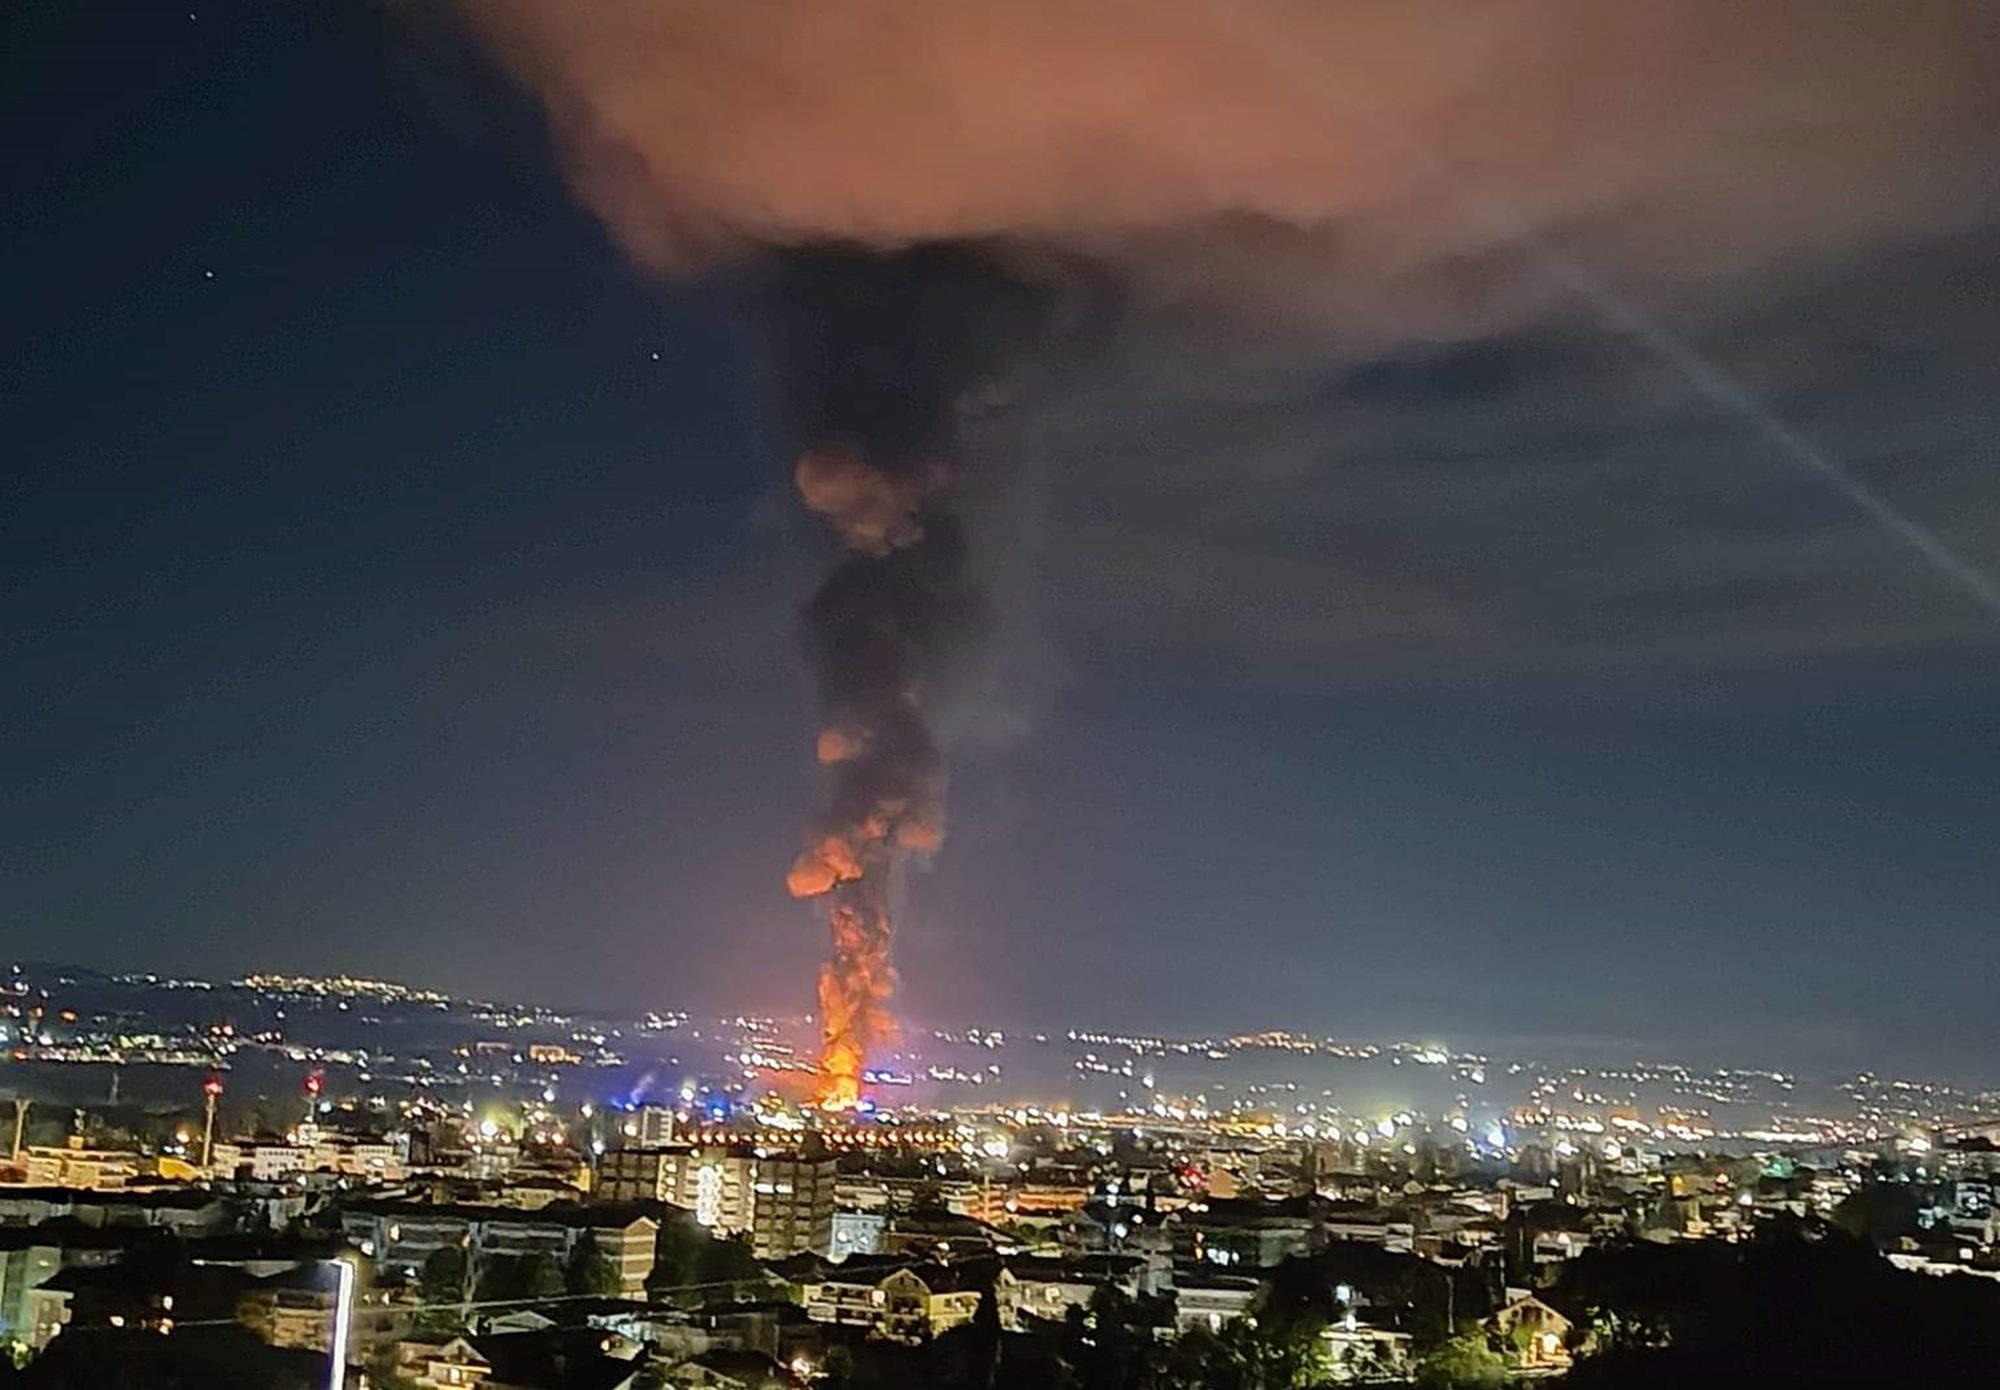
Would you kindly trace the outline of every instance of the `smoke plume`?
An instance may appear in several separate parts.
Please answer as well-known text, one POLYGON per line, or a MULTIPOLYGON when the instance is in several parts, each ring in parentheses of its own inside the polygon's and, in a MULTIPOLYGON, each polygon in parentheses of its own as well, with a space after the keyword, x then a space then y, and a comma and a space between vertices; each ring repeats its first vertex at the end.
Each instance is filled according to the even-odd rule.
POLYGON ((969 574, 964 533, 954 505, 968 481, 957 421, 979 404, 980 389, 1037 318, 1040 292, 974 247, 931 246, 896 254, 827 247, 789 252, 776 260, 772 310, 790 427, 802 442, 792 476, 801 505, 835 538, 840 558, 804 611, 805 639, 818 684, 822 717, 816 753, 833 780, 829 808, 786 878, 794 897, 825 900, 831 943, 817 983, 823 1031, 821 1100, 839 1106, 858 1100, 865 1061, 893 1039, 891 950, 896 879, 908 857, 938 851, 944 838, 945 768, 927 715, 960 653, 985 627, 984 602, 969 574))

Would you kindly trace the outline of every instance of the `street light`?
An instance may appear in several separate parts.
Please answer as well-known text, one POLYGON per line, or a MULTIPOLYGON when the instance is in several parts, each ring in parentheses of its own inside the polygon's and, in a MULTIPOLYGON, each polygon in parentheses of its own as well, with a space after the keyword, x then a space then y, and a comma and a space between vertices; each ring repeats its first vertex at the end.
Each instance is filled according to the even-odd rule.
POLYGON ((343 1390, 347 1358, 346 1353, 351 1327, 355 1277, 355 1267, 348 1260, 332 1260, 338 1274, 328 1381, 328 1390, 343 1390))

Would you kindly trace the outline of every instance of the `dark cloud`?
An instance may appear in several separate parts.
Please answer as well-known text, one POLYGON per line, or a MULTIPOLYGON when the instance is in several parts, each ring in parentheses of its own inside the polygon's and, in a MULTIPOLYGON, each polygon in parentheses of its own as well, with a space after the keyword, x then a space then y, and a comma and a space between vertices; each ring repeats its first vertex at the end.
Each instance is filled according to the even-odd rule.
MULTIPOLYGON (((1650 700, 1669 684, 1779 667, 1815 677, 1846 663, 1886 664, 1935 653, 1993 657, 1996 629, 1978 605, 1737 417, 1707 404, 1650 354, 1576 307, 1559 317, 1476 341, 1412 344, 1366 356, 1331 338, 1264 356, 1203 348, 1224 328, 1168 319, 1135 328, 1091 375, 1038 401, 1011 446, 1084 466, 1057 470, 1049 523, 1064 534, 1042 548, 1064 627, 1092 644, 1132 653, 1172 648, 1284 686, 1530 679, 1557 695, 1611 680, 1650 700)), ((1974 561, 2000 551, 2000 489, 1981 443, 1996 425, 1993 240, 1974 236, 1737 278, 1685 327, 1699 345, 1875 490, 1974 561)))

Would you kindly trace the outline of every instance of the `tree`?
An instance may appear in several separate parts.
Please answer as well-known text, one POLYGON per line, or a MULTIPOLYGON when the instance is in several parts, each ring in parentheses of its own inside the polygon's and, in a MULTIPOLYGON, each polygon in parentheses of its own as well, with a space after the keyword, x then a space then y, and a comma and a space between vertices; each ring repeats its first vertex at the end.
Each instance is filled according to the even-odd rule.
POLYGON ((477 1300, 481 1302, 525 1301, 551 1298, 562 1295, 565 1286, 562 1268, 552 1256, 539 1250, 518 1256, 494 1256, 483 1262, 476 1285, 477 1300))
POLYGON ((1071 1307, 1064 1324, 1059 1356, 1075 1373, 1075 1383, 1087 1390, 1136 1390, 1154 1385, 1165 1354, 1154 1330, 1173 1324, 1172 1305, 1166 1300, 1134 1299, 1108 1284, 1093 1292, 1087 1312, 1071 1307))
POLYGON ((909 1208, 912 1213, 934 1213, 946 1210, 943 1187, 936 1177, 927 1175, 912 1190, 909 1201, 909 1208))
POLYGON ((489 1302, 519 1298, 519 1285, 516 1259, 506 1256, 487 1256, 479 1262, 473 1286, 474 1301, 489 1302))
POLYGON ((1316 1333, 1345 1314, 1336 1290, 1343 1284, 1361 1293, 1370 1306, 1402 1317, 1419 1350, 1444 1342, 1455 1328, 1489 1315, 1494 1309, 1492 1280, 1498 1266, 1445 1267, 1411 1254, 1390 1252, 1376 1246, 1337 1241, 1320 1252, 1287 1260, 1269 1273, 1270 1290, 1258 1314, 1260 1324, 1288 1332, 1306 1330, 1316 1333))
POLYGON ((593 1241, 587 1238, 576 1241, 565 1271, 565 1280, 568 1292, 576 1295, 615 1296, 624 1291, 622 1278, 616 1266, 598 1251, 593 1241))
POLYGON ((738 1240, 718 1240, 686 1214, 663 1221, 656 1240, 654 1268, 647 1280, 648 1289, 658 1292, 695 1285, 718 1286, 733 1282, 746 1282, 762 1278, 763 1272, 748 1244, 738 1240))
POLYGON ((853 1350, 844 1344, 834 1344, 828 1348, 822 1366, 824 1375, 837 1386, 846 1384, 855 1374, 856 1359, 853 1350))
POLYGON ((1332 1371, 1322 1352, 1317 1330, 1304 1322, 1278 1328, 1259 1319, 1246 1317, 1229 1322, 1218 1333, 1199 1328, 1183 1336, 1173 1349, 1161 1384, 1187 1390, 1288 1390, 1322 1383, 1332 1371))
POLYGON ((461 1301, 464 1297, 467 1267, 467 1259, 463 1248, 454 1244, 439 1247, 428 1256, 421 1267, 418 1286, 426 1302, 461 1301))
POLYGON ((532 1251, 520 1257, 518 1274, 523 1297, 538 1300, 559 1297, 565 1293, 566 1283, 562 1267, 552 1255, 542 1251, 532 1251))
POLYGON ((1879 1182, 1865 1184, 1840 1202, 1830 1216, 1834 1224, 1851 1235, 1867 1240, 1877 1249, 1892 1247, 1901 1236, 1915 1234, 1918 1229, 1919 1199, 1907 1184, 1879 1182))
POLYGON ((1565 1267, 1555 1296, 1583 1312, 1588 1337, 1567 1384, 1630 1390, 1714 1384, 1754 1384, 1762 1386, 1897 1385, 1951 1386, 1990 1383, 1992 1366, 2000 1363, 2000 1291, 1983 1279, 1938 1279, 1897 1270, 1857 1238, 1827 1231, 1736 1243, 1702 1242, 1589 1251, 1565 1267))
POLYGON ((1474 1329, 1453 1337, 1422 1357, 1417 1366, 1416 1381, 1419 1386, 1433 1387, 1437 1390, 1485 1390, 1503 1385, 1507 1377, 1507 1363, 1489 1347, 1483 1330, 1474 1329))
POLYGON ((429 1331, 447 1330, 459 1325, 467 1293, 468 1263, 464 1249, 456 1244, 437 1248, 426 1259, 418 1276, 418 1289, 423 1307, 418 1315, 419 1325, 429 1331))

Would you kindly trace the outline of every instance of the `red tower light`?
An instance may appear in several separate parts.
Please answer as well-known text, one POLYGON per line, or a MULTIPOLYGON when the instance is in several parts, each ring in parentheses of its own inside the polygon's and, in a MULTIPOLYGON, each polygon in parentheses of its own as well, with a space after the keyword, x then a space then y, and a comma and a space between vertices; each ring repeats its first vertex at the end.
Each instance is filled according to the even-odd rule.
POLYGON ((210 1076, 204 1083, 202 1087, 204 1094, 210 1097, 219 1097, 223 1092, 223 1084, 219 1077, 210 1076))

